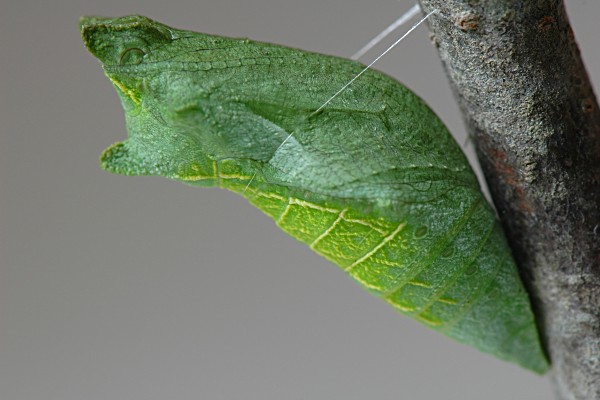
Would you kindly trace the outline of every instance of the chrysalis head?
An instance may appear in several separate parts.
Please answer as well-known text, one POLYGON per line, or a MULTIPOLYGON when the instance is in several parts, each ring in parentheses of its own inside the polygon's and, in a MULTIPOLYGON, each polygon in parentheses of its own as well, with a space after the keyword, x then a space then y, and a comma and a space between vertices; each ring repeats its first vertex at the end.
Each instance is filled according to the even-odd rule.
POLYGON ((108 171, 128 175, 159 175, 190 182, 208 174, 217 160, 238 158, 268 160, 287 133, 254 129, 257 123, 269 125, 268 121, 255 116, 245 103, 239 100, 239 92, 255 94, 247 85, 260 86, 262 79, 236 74, 238 82, 232 82, 233 67, 242 65, 240 59, 246 57, 252 59, 261 54, 261 44, 250 44, 244 39, 232 39, 174 29, 142 16, 129 16, 118 18, 84 17, 80 23, 82 38, 89 51, 101 61, 105 73, 115 87, 125 110, 128 139, 110 147, 101 155, 101 166, 108 171), (240 85, 239 76, 245 80, 245 89, 240 85), (246 128, 242 133, 238 128, 243 124, 246 128))
POLYGON ((171 41, 171 33, 167 27, 142 16, 130 16, 119 18, 84 17, 79 21, 83 40, 88 50, 102 62, 106 75, 116 87, 126 110, 134 109, 141 103, 141 81, 136 66, 142 64, 147 54, 159 47, 171 41))
POLYGON ((84 43, 91 53, 95 56, 106 66, 139 64, 145 55, 162 44, 166 44, 172 40, 171 30, 166 26, 142 16, 133 15, 119 18, 91 17, 82 17, 80 21, 80 27, 84 43))
POLYGON ((104 151, 100 158, 101 167, 111 172, 128 175, 159 175, 176 178, 180 175, 183 164, 202 162, 206 157, 193 142, 193 138, 167 121, 159 101, 151 100, 165 96, 165 88, 169 83, 169 79, 156 70, 149 69, 149 65, 159 66, 167 62, 172 55, 172 50, 168 44, 179 37, 177 31, 145 17, 133 15, 119 18, 85 17, 81 18, 80 23, 82 38, 86 47, 102 64, 105 74, 113 84, 121 100, 125 112, 128 134, 128 139, 114 144, 104 151))

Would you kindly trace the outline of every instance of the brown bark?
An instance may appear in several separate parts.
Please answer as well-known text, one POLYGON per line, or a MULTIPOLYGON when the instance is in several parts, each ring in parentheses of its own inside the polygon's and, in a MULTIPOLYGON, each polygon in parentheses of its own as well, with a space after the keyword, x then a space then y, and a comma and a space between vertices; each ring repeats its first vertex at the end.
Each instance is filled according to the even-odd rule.
POLYGON ((557 396, 560 400, 600 399, 600 113, 562 2, 557 0, 419 0, 424 12, 439 10, 428 20, 432 35, 460 106, 469 132, 476 144, 477 153, 494 201, 523 277, 531 295, 546 349, 552 361, 552 370, 557 396))

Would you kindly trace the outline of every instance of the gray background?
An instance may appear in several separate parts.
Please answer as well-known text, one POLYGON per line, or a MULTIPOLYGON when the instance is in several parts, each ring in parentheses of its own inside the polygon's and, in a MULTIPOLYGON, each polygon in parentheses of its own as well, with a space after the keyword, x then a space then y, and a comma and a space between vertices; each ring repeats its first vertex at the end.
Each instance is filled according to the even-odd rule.
MULTIPOLYGON (((452 341, 398 314, 345 277, 341 271, 278 230, 272 221, 235 195, 215 189, 197 189, 159 178, 113 176, 98 169, 97 156, 108 145, 125 137, 124 119, 117 96, 95 60, 82 46, 77 28, 78 17, 85 14, 116 15, 141 13, 178 27, 232 36, 244 36, 342 56, 350 55, 411 5, 411 1, 379 0, 207 0, 1 1, 0 15, 0 396, 3 400, 190 399, 549 399, 550 381, 452 341)), ((463 144, 465 131, 426 29, 422 27, 377 66, 392 74, 427 100, 463 144)), ((597 50, 599 1, 569 1, 569 11, 592 78, 600 83, 600 60, 597 50)))

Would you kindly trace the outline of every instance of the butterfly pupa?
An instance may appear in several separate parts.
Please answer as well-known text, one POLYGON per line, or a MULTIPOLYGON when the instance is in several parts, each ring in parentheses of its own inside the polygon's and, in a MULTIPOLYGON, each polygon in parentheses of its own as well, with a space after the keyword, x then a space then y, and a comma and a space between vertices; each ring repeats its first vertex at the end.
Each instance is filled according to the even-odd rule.
POLYGON ((80 26, 86 47, 102 62, 104 72, 115 86, 125 110, 128 138, 109 147, 101 156, 101 167, 111 172, 128 175, 158 175, 196 186, 220 187, 242 195, 271 218, 283 230, 334 263, 366 289, 406 315, 461 342, 542 374, 548 369, 528 297, 500 227, 464 155, 441 121, 419 97, 387 75, 370 69, 326 107, 316 113, 322 103, 365 67, 353 61, 245 39, 234 39, 175 29, 141 16, 115 18, 84 18, 80 26))

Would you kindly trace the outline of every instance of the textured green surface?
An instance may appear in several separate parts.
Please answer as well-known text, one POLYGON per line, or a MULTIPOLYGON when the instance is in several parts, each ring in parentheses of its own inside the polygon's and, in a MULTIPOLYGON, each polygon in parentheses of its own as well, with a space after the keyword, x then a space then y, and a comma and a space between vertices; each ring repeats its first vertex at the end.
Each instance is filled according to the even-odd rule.
POLYGON ((312 113, 364 67, 356 62, 243 39, 232 39, 174 29, 140 16, 118 18, 83 18, 81 27, 85 45, 102 63, 105 72, 116 88, 125 110, 129 138, 108 148, 101 156, 101 166, 109 171, 129 175, 159 175, 199 186, 217 186, 239 193, 271 217, 285 231, 336 264, 367 289, 407 315, 458 340, 542 374, 549 366, 541 349, 529 302, 500 228, 462 152, 438 118, 419 98, 392 78, 370 70, 318 114, 312 113))

